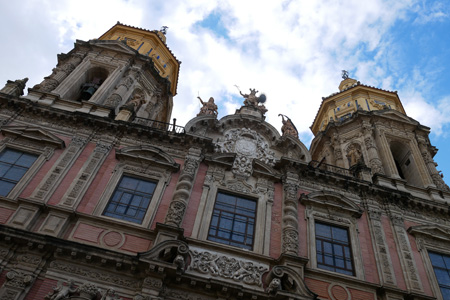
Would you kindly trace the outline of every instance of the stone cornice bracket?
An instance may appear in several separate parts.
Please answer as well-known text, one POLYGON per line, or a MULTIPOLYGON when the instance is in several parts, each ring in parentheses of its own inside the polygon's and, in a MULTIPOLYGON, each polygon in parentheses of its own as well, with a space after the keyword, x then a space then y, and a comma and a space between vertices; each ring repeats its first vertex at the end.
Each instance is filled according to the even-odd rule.
POLYGON ((283 207, 282 226, 282 252, 288 254, 294 255, 298 255, 299 244, 298 233, 298 201, 297 196, 299 187, 298 182, 300 177, 295 173, 287 171, 283 178, 283 186, 284 194, 282 206, 283 207))
POLYGON ((291 268, 284 266, 279 265, 273 267, 266 277, 265 282, 266 286, 266 292, 270 294, 284 296, 289 299, 318 299, 316 294, 309 290, 301 276, 291 268), (296 296, 292 296, 293 293, 296 296))
POLYGON ((177 183, 175 192, 174 192, 165 220, 165 224, 174 226, 181 227, 184 216, 186 209, 192 190, 194 182, 197 172, 199 165, 203 158, 202 151, 200 148, 193 148, 195 147, 189 149, 188 154, 186 157, 185 162, 177 183))
POLYGON ((176 274, 182 274, 186 270, 189 254, 189 248, 188 244, 182 241, 178 240, 166 240, 156 245, 150 250, 146 252, 140 253, 138 255, 139 260, 142 261, 149 262, 150 264, 154 263, 158 263, 166 266, 167 267, 171 266, 176 268, 176 274))

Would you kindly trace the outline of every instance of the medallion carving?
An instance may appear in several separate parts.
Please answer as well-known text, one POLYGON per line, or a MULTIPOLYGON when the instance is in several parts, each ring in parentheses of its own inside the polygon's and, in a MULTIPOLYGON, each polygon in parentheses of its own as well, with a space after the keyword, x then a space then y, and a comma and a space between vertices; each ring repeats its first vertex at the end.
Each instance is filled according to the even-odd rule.
POLYGON ((232 172, 237 175, 247 178, 250 176, 253 171, 252 163, 253 159, 257 159, 273 167, 276 161, 275 153, 269 149, 269 145, 261 135, 255 131, 247 128, 243 128, 241 129, 232 129, 226 132, 223 139, 215 144, 215 151, 222 153, 237 153, 232 169, 232 172))

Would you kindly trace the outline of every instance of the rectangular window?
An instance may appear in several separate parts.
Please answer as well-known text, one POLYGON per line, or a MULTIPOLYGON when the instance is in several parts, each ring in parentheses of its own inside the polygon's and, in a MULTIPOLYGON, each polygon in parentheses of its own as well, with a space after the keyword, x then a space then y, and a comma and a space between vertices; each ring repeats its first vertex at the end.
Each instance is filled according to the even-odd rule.
POLYGON ((354 271, 348 230, 344 228, 316 222, 315 224, 316 240, 317 266, 319 268, 336 272, 348 275, 354 275, 354 271))
POLYGON ((118 185, 104 211, 103 215, 112 217, 136 223, 141 224, 148 208, 157 183, 128 176, 123 176, 118 185))
POLYGON ((254 237, 256 212, 256 201, 222 193, 218 193, 214 208, 208 235, 208 240, 242 248, 252 250, 254 237))
POLYGON ((6 149, 0 153, 0 196, 6 196, 15 186, 34 163, 39 156, 12 149, 6 149))
POLYGON ((442 295, 443 299, 450 299, 450 256, 431 252, 429 252, 429 256, 440 288, 442 295))

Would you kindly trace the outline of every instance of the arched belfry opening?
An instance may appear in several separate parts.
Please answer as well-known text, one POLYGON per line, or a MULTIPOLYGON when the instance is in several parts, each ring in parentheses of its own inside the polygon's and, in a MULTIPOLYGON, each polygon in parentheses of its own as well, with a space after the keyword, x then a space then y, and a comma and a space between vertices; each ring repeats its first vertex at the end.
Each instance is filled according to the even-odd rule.
POLYGON ((86 72, 85 78, 85 82, 81 84, 80 94, 78 100, 82 101, 82 100, 86 101, 90 99, 95 93, 106 79, 110 73, 106 69, 99 67, 93 67, 86 72))
POLYGON ((423 186, 422 180, 421 180, 417 166, 409 146, 404 143, 397 141, 392 141, 390 144, 390 148, 391 152, 395 165, 397 173, 402 179, 406 180, 409 184, 417 186, 423 186))

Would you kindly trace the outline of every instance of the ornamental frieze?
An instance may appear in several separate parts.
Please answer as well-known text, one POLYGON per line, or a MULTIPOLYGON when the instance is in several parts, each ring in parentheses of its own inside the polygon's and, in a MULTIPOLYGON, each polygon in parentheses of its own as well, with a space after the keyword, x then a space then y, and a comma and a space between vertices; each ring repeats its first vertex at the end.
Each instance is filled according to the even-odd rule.
POLYGON ((220 277, 249 285, 262 286, 262 275, 269 270, 268 266, 255 263, 251 261, 243 260, 226 255, 212 252, 196 250, 189 250, 192 259, 188 270, 193 270, 200 273, 210 275, 214 277, 220 277))

